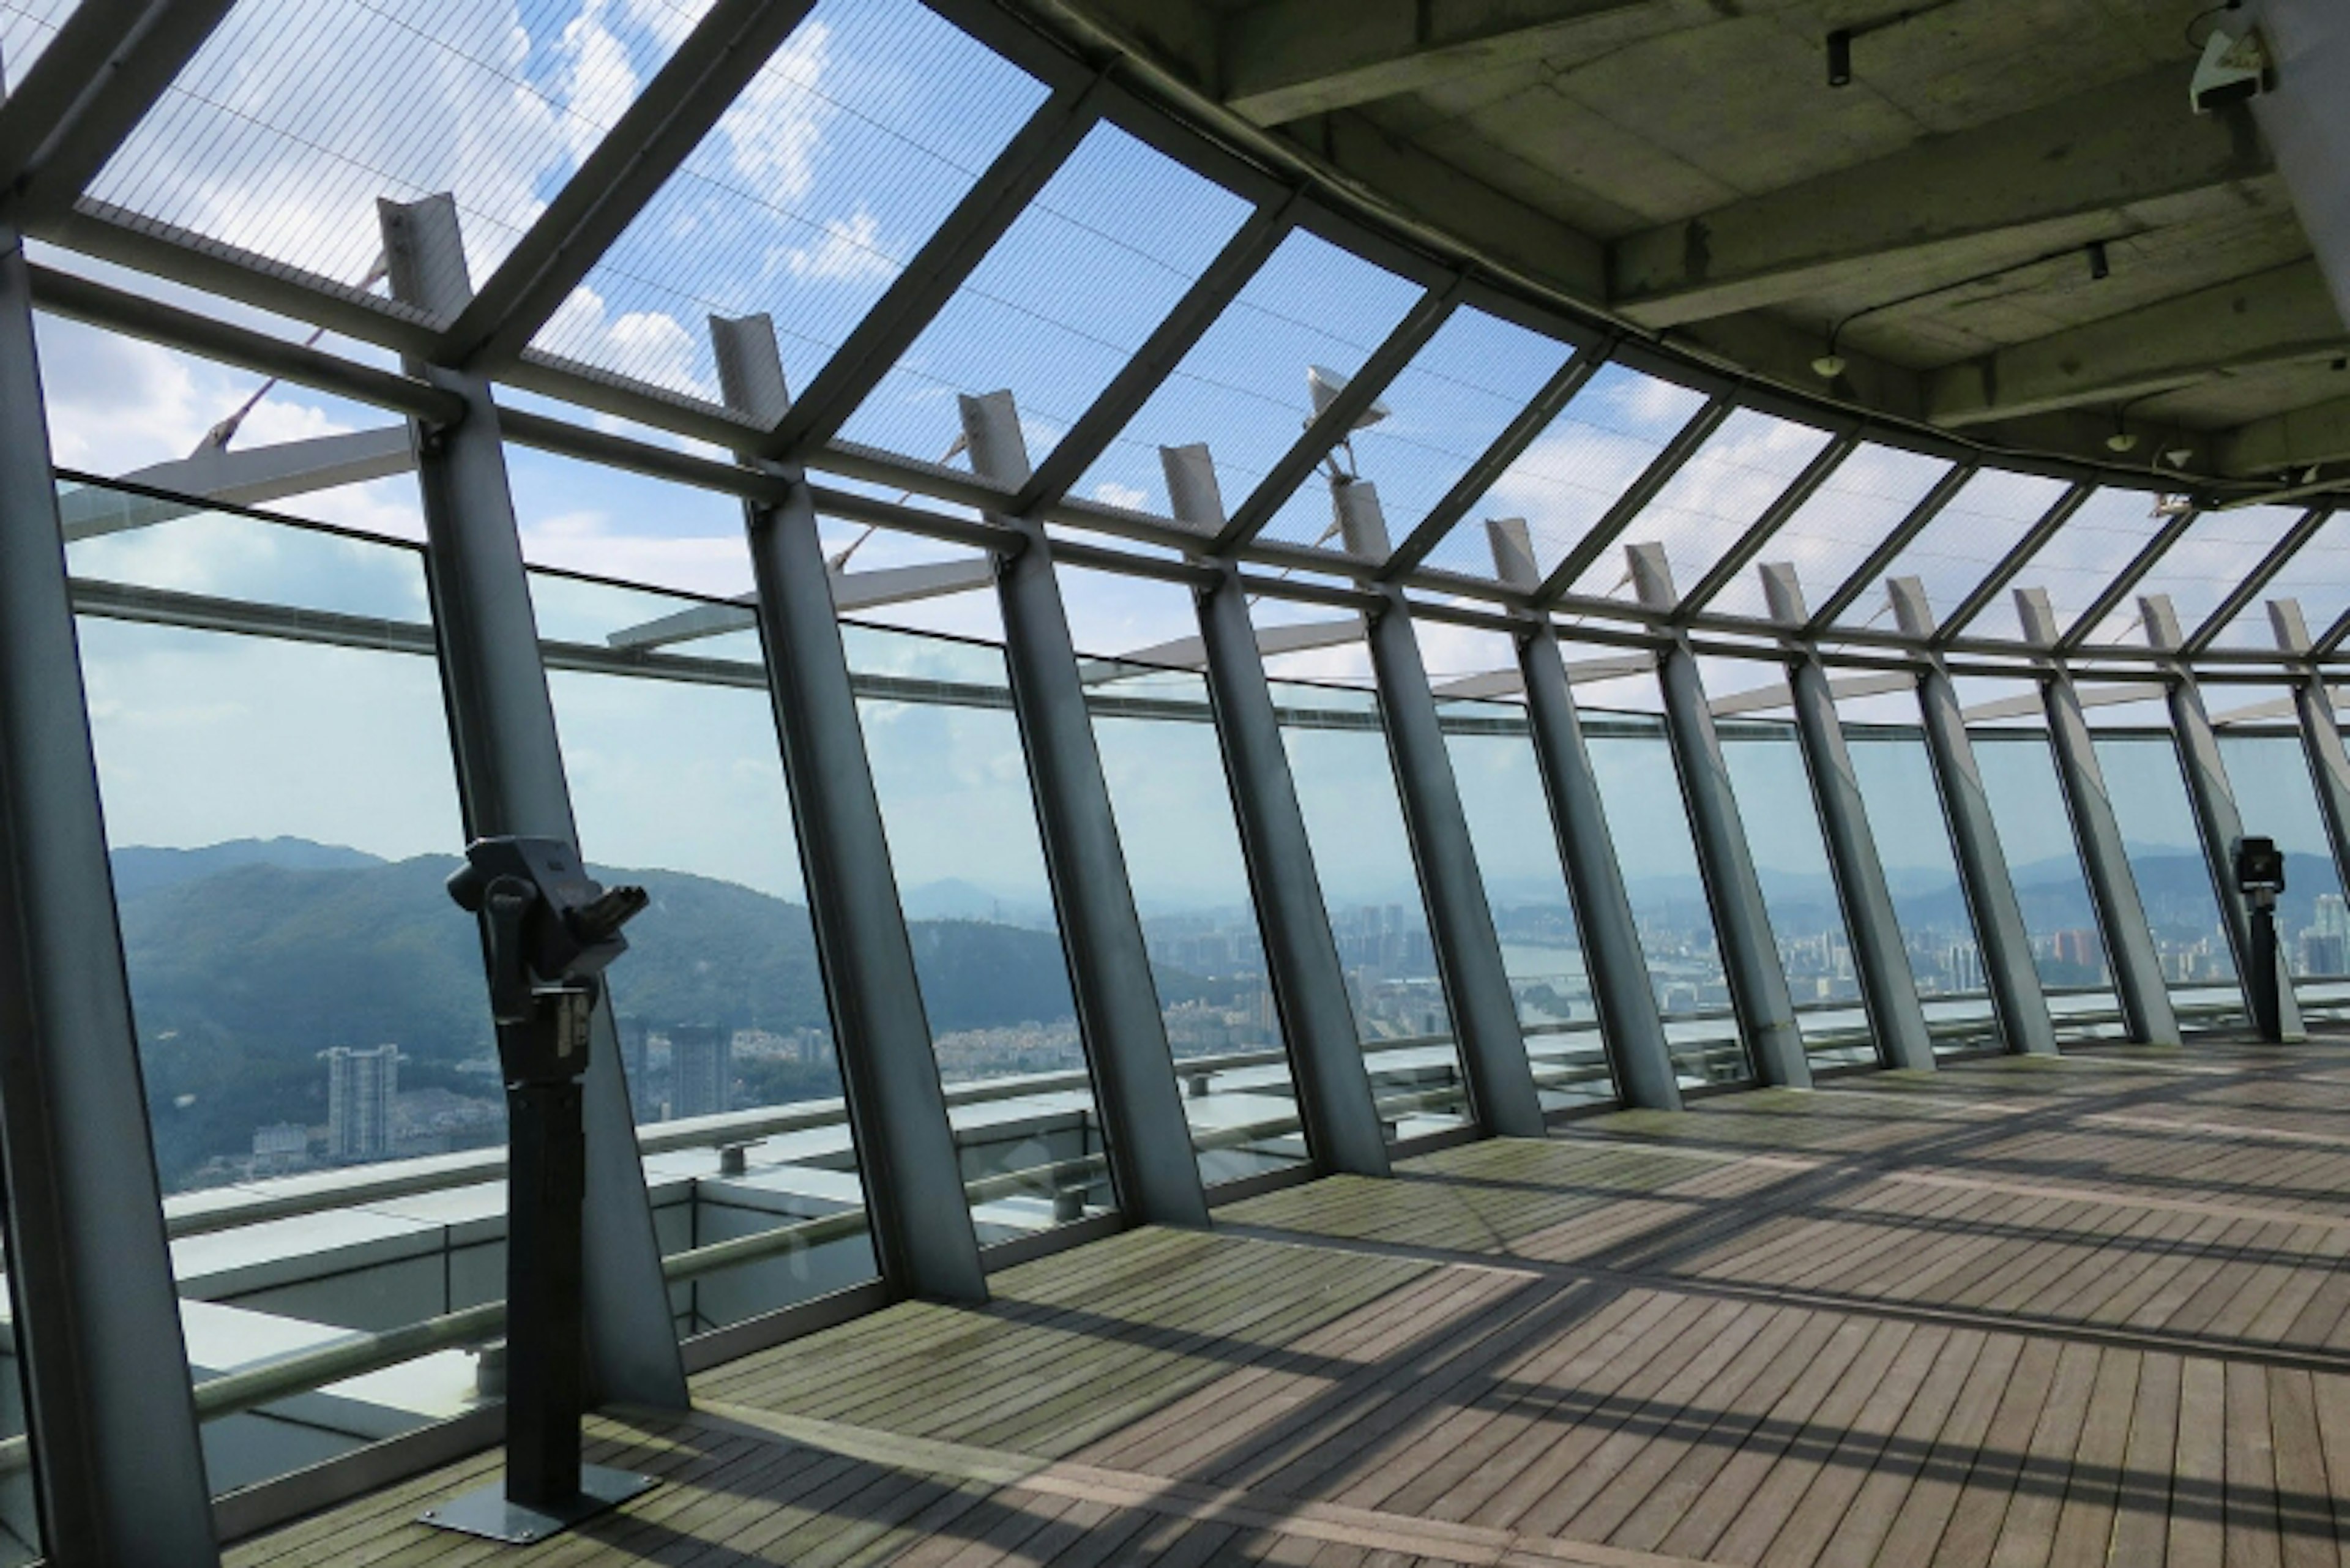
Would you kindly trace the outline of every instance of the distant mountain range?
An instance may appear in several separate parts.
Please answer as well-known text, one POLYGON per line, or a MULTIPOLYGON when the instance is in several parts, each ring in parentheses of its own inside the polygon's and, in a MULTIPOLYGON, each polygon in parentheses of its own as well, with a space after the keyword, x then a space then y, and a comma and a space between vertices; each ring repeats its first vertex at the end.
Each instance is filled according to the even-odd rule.
MULTIPOLYGON (((483 1080, 456 1074, 456 1064, 493 1049, 475 925, 451 903, 442 884, 455 862, 435 856, 391 862, 351 849, 284 838, 236 841, 190 850, 125 846, 112 859, 147 1085, 167 1173, 245 1148, 257 1125, 322 1120, 325 1071, 316 1055, 329 1045, 400 1044, 403 1086, 443 1086, 481 1094, 483 1080)), ((603 879, 645 885, 654 903, 629 929, 630 949, 610 975, 615 1010, 659 1029, 680 1023, 783 1031, 826 1026, 827 1016, 806 909, 735 884, 668 870, 598 869, 603 879)), ((915 918, 909 925, 931 1024, 941 1033, 1066 1017, 1072 1011, 1059 942, 1051 931, 958 918, 915 918)))

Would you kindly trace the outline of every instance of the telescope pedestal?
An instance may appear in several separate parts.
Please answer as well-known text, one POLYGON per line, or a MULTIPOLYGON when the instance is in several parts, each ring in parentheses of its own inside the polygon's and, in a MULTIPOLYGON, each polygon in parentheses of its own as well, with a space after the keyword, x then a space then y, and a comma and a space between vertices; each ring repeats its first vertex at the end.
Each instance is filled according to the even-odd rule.
POLYGON ((497 1029, 502 1059, 509 1075, 509 1171, 505 1463, 504 1478, 422 1513, 423 1523, 505 1543, 525 1544, 545 1540, 655 1485, 652 1477, 582 1464, 580 1428, 586 1402, 581 1217, 585 1193, 585 1139, 580 1071, 585 1068, 590 990, 544 990, 533 998, 528 1019, 497 1029))

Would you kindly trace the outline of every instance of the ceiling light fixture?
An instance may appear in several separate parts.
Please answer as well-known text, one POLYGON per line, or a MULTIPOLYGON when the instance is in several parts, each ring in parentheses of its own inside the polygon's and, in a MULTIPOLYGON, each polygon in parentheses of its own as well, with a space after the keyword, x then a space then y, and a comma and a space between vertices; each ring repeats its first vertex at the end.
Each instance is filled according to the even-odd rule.
POLYGON ((1839 88, 1848 86, 1852 79, 1852 32, 1848 29, 1838 29, 1826 34, 1827 82, 1830 88, 1839 88))
POLYGON ((2106 241, 2091 241, 2086 247, 2092 280, 2102 281, 2110 277, 2110 265, 2106 241))

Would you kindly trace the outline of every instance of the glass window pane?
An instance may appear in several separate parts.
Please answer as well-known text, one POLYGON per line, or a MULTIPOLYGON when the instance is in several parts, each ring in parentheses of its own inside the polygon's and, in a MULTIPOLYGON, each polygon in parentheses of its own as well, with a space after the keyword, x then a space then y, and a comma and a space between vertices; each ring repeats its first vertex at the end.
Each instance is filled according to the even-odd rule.
MULTIPOLYGON (((635 1116, 646 1137, 648 1179, 664 1255, 760 1233, 773 1236, 774 1255, 678 1281, 671 1291, 681 1334, 706 1332, 874 1277, 877 1272, 770 707, 754 632, 698 640, 666 671, 655 654, 624 675, 556 667, 547 673, 583 853, 602 880, 644 886, 653 903, 629 929, 629 952, 610 974, 609 991, 635 1116)), ((532 587, 542 626, 603 625, 617 630, 698 607, 701 602, 537 574, 532 587)))
MULTIPOLYGON (((1911 513, 1951 467, 1948 462, 1896 448, 1866 444, 1856 449, 1765 544, 1755 558, 1758 563, 1793 565, 1808 594, 1825 596, 1851 575, 1880 542, 1911 513)), ((1768 614, 1758 569, 1752 568, 1734 576, 1706 607, 1716 613, 1761 618, 1768 614)))
POLYGON ((1920 732, 1908 726, 1846 724, 1847 746, 1915 980, 1938 1053, 1995 1044, 2000 1036, 1988 997, 1981 950, 1959 871, 1929 755, 1920 732))
POLYGON ((1376 697, 1369 692, 1276 680, 1274 694, 1321 886, 1354 1005, 1357 1027, 1382 1120, 1399 1139, 1461 1125, 1468 1119, 1465 1089, 1376 697))
MULTIPOLYGON (((500 1299, 504 1292, 505 1107, 473 927, 441 887, 464 841, 417 551, 295 525, 197 513, 73 547, 140 587, 132 596, 84 578, 78 629, 151 1117, 192 1376, 204 1381, 364 1332, 390 1330, 500 1299), (244 636, 165 624, 189 590, 243 603, 244 636)), ((228 1491, 462 1414, 477 1404, 474 1355, 457 1343, 397 1365, 209 1421, 204 1431, 212 1486, 228 1491)))
POLYGON ((2077 1035, 2090 1015, 2104 1017, 2117 1009, 2104 941, 2047 735, 2033 729, 1981 729, 1971 732, 1974 753, 2054 1020, 2062 1034, 2077 1035))
POLYGON ((1456 700, 1441 705, 1448 749, 1541 1098, 1546 1110, 1611 1100, 1616 1096, 1553 823, 1524 710, 1519 703, 1456 700))
POLYGON ((736 106, 704 139, 534 338, 536 349, 712 402, 720 397, 705 318, 770 315, 792 389, 804 389, 1043 100, 1045 87, 914 0, 822 0, 759 71, 736 106))
POLYGON ((1570 350, 1564 343, 1471 309, 1457 310, 1377 400, 1383 413, 1335 450, 1323 473, 1301 486, 1267 524, 1263 536, 1291 543, 1343 547, 1332 535, 1333 504, 1327 482, 1328 463, 1375 485, 1392 543, 1399 545, 1564 363, 1570 350))
POLYGON ((1687 593, 1721 555, 1778 500, 1830 439, 1825 431, 1742 408, 1731 413, 1571 587, 1574 593, 1592 597, 1631 597, 1623 547, 1649 542, 1664 545, 1677 592, 1687 593))
MULTIPOLYGON (((364 286, 381 248, 376 202, 453 192, 461 213, 470 273, 486 278, 684 36, 708 1, 672 5, 665 14, 540 0, 494 6, 444 0, 383 8, 359 0, 240 0, 90 186, 89 196, 140 220, 186 231, 347 286, 364 286)), ((777 131, 740 107, 733 112, 743 145, 773 145, 777 131)))
POLYGON ((2107 732, 2097 735, 2094 745, 2124 839, 2130 867, 2156 940, 2162 972, 2181 1009, 2241 1011, 2233 959, 2173 739, 2166 733, 2107 732))
POLYGON ((2141 597, 2168 596, 2183 633, 2190 636, 2305 512, 2286 506, 2258 506, 2200 514, 2131 589, 2127 597, 2085 640, 2100 643, 2142 642, 2145 636, 2139 606, 2141 597))
MULTIPOLYGON (((1732 1014, 1726 976, 1678 775, 1662 720, 1652 713, 1586 711, 1582 721, 1597 783, 1679 1077, 1684 1085, 1750 1081, 1753 1074, 1732 1014)), ((1641 686, 1655 699, 1653 677, 1620 683, 1641 686)))
POLYGON ((2266 607, 2270 601, 2290 599, 2299 603, 2312 638, 2322 638, 2345 610, 2350 610, 2350 511, 2337 513, 2320 527, 2261 590, 2255 600, 2217 634, 2215 647, 2274 649, 2277 645, 2266 607))
POLYGON ((1315 365, 1342 378, 1353 375, 1425 291, 1303 230, 1290 234, 1075 489, 1085 496, 1163 515, 1170 514, 1159 448, 1204 442, 1209 445, 1225 508, 1234 511, 1301 433, 1312 406, 1306 371, 1315 365))
POLYGON ((1203 1182, 1211 1184, 1304 1163, 1307 1158, 1291 1074, 1203 677, 1195 671, 1091 663, 1093 729, 1107 778, 1128 877, 1140 916, 1203 1182))
POLYGON ((1526 518, 1537 563, 1546 572, 1555 567, 1707 403, 1700 392, 1612 363, 1603 367, 1477 502, 1429 557, 1430 566, 1490 578, 1494 572, 1483 524, 1488 518, 1526 518))
POLYGON ((1808 1056, 1821 1065, 1874 1064, 1879 1058, 1860 998, 1849 939, 1794 724, 1786 721, 1722 721, 1716 725, 1729 774, 1763 891, 1767 911, 1795 1004, 1808 1056))
MULTIPOLYGON (((1912 576, 1920 578, 1927 600, 1938 618, 1954 608, 2062 498, 2069 487, 2056 480, 1987 467, 1977 472, 1872 582, 1865 585, 1837 623, 1870 624, 1891 618, 1882 580, 1912 576)), ((1807 597, 1816 605, 1842 587, 1842 583, 1805 584, 1807 597)))
POLYGON ((2168 520, 2154 493, 2106 487, 2091 496, 2022 565, 2008 584, 1964 629, 1968 636, 2020 641, 2023 631, 2012 597, 2016 590, 2036 588, 2047 593, 2059 628, 2069 628, 2168 520))
POLYGON ((841 432, 844 440, 938 462, 962 434, 955 396, 1012 390, 1034 461, 1041 462, 1207 266, 1248 213, 1247 202, 1111 125, 1093 130, 866 400, 841 432))
POLYGON ((2346 915, 2342 884, 2319 806, 2305 750, 2299 733, 2222 733, 2219 736, 2221 754, 2246 834, 2272 837, 2287 855, 2286 887, 2277 908, 2278 938, 2289 973, 2295 977, 2350 977, 2350 915, 2346 915))
POLYGON ((0 10, 0 88, 22 84, 36 59, 75 11, 80 0, 13 0, 0 10))
POLYGON ((846 623, 843 633, 925 1006, 983 1246, 1115 1208, 1102 1133, 1080 1037, 1002 649, 993 645, 846 623))

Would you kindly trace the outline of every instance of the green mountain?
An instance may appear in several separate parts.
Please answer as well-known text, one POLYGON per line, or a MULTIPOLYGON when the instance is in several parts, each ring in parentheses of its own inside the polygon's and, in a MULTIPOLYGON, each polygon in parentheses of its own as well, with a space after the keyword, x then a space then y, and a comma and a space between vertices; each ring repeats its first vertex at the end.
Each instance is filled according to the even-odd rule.
MULTIPOLYGON (((116 854, 119 904, 149 1095, 167 1181, 213 1155, 243 1153, 258 1125, 323 1121, 325 1073, 317 1054, 332 1045, 400 1044, 402 1089, 442 1086, 478 1096, 485 1081, 456 1067, 493 1048, 474 924, 451 903, 442 884, 455 862, 434 856, 391 862, 291 839, 176 851, 128 848, 116 854)), ((680 1023, 786 1032, 827 1026, 827 1017, 806 909, 729 882, 666 870, 598 869, 602 879, 643 884, 653 904, 629 929, 630 950, 610 973, 615 1010, 658 1031, 680 1023)), ((931 1026, 942 1033, 1068 1017, 1071 1008, 1061 950, 1053 933, 962 919, 909 926, 931 1026)))

